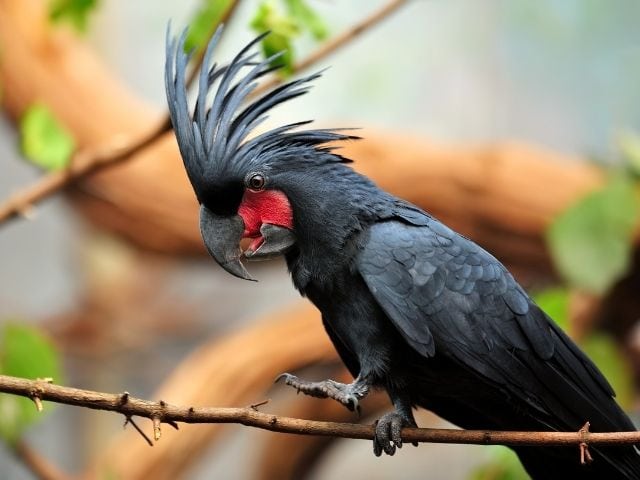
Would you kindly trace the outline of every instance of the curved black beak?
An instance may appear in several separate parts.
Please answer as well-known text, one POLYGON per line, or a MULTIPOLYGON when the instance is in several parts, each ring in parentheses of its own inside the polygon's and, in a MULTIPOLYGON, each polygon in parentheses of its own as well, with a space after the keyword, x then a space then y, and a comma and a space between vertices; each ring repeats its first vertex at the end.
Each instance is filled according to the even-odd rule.
POLYGON ((244 223, 241 217, 237 215, 231 216, 220 216, 213 213, 203 205, 201 205, 200 212, 200 228, 204 243, 209 253, 220 266, 232 275, 246 280, 255 281, 244 267, 240 260, 242 253, 240 246, 240 242, 244 229, 244 223))
POLYGON ((248 249, 243 253, 247 260, 267 260, 284 254, 289 248, 295 244, 296 238, 293 232, 286 228, 271 224, 266 223, 261 226, 260 231, 263 241, 261 245, 256 250, 248 249))

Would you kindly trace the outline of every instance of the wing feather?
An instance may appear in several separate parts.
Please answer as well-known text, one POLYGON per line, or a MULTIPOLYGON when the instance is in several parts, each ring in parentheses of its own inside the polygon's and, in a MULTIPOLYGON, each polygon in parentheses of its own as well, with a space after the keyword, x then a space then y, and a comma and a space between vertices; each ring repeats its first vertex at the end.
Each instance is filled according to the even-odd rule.
MULTIPOLYGON (((357 260, 357 268, 377 302, 410 346, 426 358, 439 354, 445 355, 497 385, 507 394, 518 398, 551 418, 573 419, 576 423, 587 417, 595 425, 629 429, 612 398, 613 390, 595 366, 529 297, 506 269, 492 256, 474 243, 433 219, 416 225, 399 219, 377 223, 371 227, 366 242, 357 260)), ((553 428, 567 428, 561 425, 549 425, 553 428)))

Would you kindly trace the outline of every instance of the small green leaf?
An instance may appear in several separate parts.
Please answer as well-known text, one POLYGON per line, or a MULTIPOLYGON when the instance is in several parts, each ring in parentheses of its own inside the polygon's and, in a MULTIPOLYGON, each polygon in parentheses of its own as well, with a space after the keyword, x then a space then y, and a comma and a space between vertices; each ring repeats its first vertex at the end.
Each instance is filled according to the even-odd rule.
POLYGON ((73 138, 64 127, 60 125, 52 113, 45 105, 36 103, 29 107, 23 115, 20 121, 21 147, 23 154, 33 163, 47 170, 58 170, 67 166, 75 147, 75 143, 73 138))
POLYGON ((189 23, 189 28, 185 42, 185 52, 189 52, 193 50, 199 50, 204 48, 206 42, 209 37, 215 30, 222 20, 227 11, 232 5, 232 0, 203 0, 200 8, 196 10, 189 23))
POLYGON ((627 271, 630 263, 632 248, 632 235, 640 213, 638 194, 634 183, 628 177, 618 176, 611 179, 604 188, 588 195, 557 217, 547 232, 547 238, 554 262, 558 270, 572 286, 597 294, 602 294, 627 271))
POLYGON ((325 23, 315 11, 308 6, 305 0, 285 0, 290 15, 297 20, 299 24, 308 30, 316 40, 324 40, 328 35, 328 30, 325 23))
POLYGON ((295 19, 288 15, 280 13, 272 0, 261 3, 250 25, 256 32, 261 33, 268 31, 271 33, 262 40, 262 48, 266 58, 281 51, 284 54, 274 62, 282 66, 282 73, 286 75, 293 72, 294 55, 292 41, 300 32, 299 28, 295 19))
POLYGON ((81 32, 85 32, 87 28, 89 15, 98 6, 98 0, 52 0, 49 6, 49 17, 52 22, 57 22, 66 21, 72 24, 77 31, 81 32))
POLYGON ((268 30, 272 33, 276 33, 291 39, 299 35, 300 30, 296 21, 291 15, 281 13, 273 0, 266 0, 261 3, 258 8, 255 15, 251 21, 250 26, 259 33, 263 33, 268 30))
MULTIPOLYGON (((32 379, 51 377, 62 384, 60 362, 57 352, 49 340, 35 328, 18 324, 5 324, 0 339, 0 374, 32 379)), ((0 394, 0 436, 9 442, 15 442, 22 434, 25 428, 43 415, 37 411, 33 402, 27 398, 6 394, 0 394)))
POLYGON ((281 73, 286 76, 293 72, 295 58, 293 44, 293 40, 305 31, 309 31, 317 41, 326 38, 328 32, 323 20, 307 4, 305 0, 284 0, 285 12, 278 8, 276 0, 264 0, 259 6, 250 24, 251 28, 258 33, 271 32, 268 36, 263 39, 262 44, 263 53, 266 57, 283 51, 283 55, 274 62, 282 66, 281 73))
POLYGON ((285 75, 290 75, 293 71, 293 52, 291 43, 288 37, 274 33, 266 37, 262 42, 262 48, 264 56, 267 58, 282 51, 282 55, 273 62, 282 66, 280 71, 285 75))

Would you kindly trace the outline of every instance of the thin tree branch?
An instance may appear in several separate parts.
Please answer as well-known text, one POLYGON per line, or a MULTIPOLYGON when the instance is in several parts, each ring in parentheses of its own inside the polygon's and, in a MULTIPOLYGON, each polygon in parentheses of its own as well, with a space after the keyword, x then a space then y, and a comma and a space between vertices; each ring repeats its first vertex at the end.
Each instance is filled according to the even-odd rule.
POLYGON ((74 154, 70 166, 66 169, 46 174, 33 184, 10 196, 0 205, 0 224, 19 215, 28 216, 35 204, 59 191, 87 175, 107 166, 115 165, 142 150, 155 141, 158 137, 171 128, 167 116, 160 125, 143 137, 125 146, 91 154, 84 150, 74 154))
MULTIPOLYGON (((51 196, 88 175, 108 166, 112 166, 128 159, 151 144, 171 128, 169 117, 165 115, 157 127, 145 136, 126 145, 107 149, 101 152, 89 151, 81 151, 75 154, 68 169, 47 174, 33 184, 10 196, 0 204, 0 225, 8 220, 21 216, 28 217, 35 204, 51 196)), ((405 4, 407 0, 392 0, 385 6, 345 32, 328 41, 306 58, 294 65, 293 73, 298 73, 308 68, 329 55, 375 25, 405 4)), ((274 76, 254 90, 253 95, 259 95, 281 83, 283 79, 278 76, 274 76)), ((193 80, 203 57, 201 53, 197 56, 189 81, 193 80)), ((227 22, 235 9, 235 2, 226 13, 223 21, 227 22)))
POLYGON ((187 87, 191 86, 198 76, 200 68, 203 62, 208 42, 215 33, 219 25, 224 25, 225 30, 227 29, 230 22, 233 17, 233 15, 236 11, 240 0, 235 0, 228 8, 222 17, 219 23, 213 26, 207 35, 207 41, 195 52, 195 58, 192 62, 193 66, 187 79, 187 87))
MULTIPOLYGON (((162 135, 171 130, 171 122, 168 114, 166 112, 155 128, 145 135, 124 145, 120 143, 114 147, 99 151, 82 150, 75 153, 72 158, 69 167, 63 170, 50 173, 42 177, 30 186, 8 197, 0 206, 0 225, 4 222, 21 215, 27 217, 32 211, 35 204, 62 190, 87 175, 95 172, 105 167, 115 165, 128 159, 154 142, 162 135)), ((204 47, 197 54, 193 62, 192 70, 188 79, 188 86, 193 82, 204 59, 204 47)), ((221 23, 229 22, 240 0, 234 0, 222 17, 221 23)), ((212 28, 208 35, 208 39, 214 34, 216 29, 212 28)))
MULTIPOLYGON (((391 1, 349 29, 324 43, 315 51, 302 60, 294 64, 291 73, 294 74, 302 72, 325 58, 366 31, 375 26, 407 3, 407 0, 391 0, 391 1)), ((264 82, 251 93, 251 97, 256 97, 279 85, 283 80, 281 76, 273 75, 270 79, 264 82)))
MULTIPOLYGON (((366 425, 316 421, 284 417, 261 412, 251 406, 244 408, 184 407, 171 405, 162 401, 156 402, 133 397, 128 394, 111 394, 60 386, 40 381, 0 375, 0 392, 82 407, 117 412, 127 417, 138 416, 150 419, 154 422, 155 440, 159 439, 158 431, 161 423, 233 423, 283 433, 326 436, 356 439, 374 439, 374 425, 366 425)), ((584 449, 589 445, 619 445, 640 443, 640 432, 591 433, 584 427, 576 432, 541 432, 404 428, 401 437, 406 442, 471 444, 522 446, 575 446, 584 449)))

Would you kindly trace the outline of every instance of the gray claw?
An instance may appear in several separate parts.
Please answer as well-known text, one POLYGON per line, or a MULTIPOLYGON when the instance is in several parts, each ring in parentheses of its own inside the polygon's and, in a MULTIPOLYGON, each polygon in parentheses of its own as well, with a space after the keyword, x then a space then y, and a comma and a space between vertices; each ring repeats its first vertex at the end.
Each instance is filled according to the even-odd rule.
POLYGON ((357 411, 360 415, 360 407, 359 400, 367 395, 369 389, 368 385, 357 381, 351 384, 343 384, 332 380, 328 380, 317 382, 306 381, 288 373, 283 373, 276 378, 274 383, 284 380, 285 384, 293 387, 299 392, 318 398, 331 398, 339 402, 351 411, 357 411))
POLYGON ((282 373, 275 378, 274 383, 274 384, 279 382, 280 380, 284 379, 286 384, 288 384, 290 380, 290 379, 294 377, 292 374, 286 373, 282 373))
POLYGON ((375 436, 373 442, 374 455, 380 456, 383 452, 391 456, 395 454, 397 448, 402 448, 402 438, 401 434, 404 427, 416 427, 415 421, 411 418, 394 411, 383 415, 375 424, 375 436))

